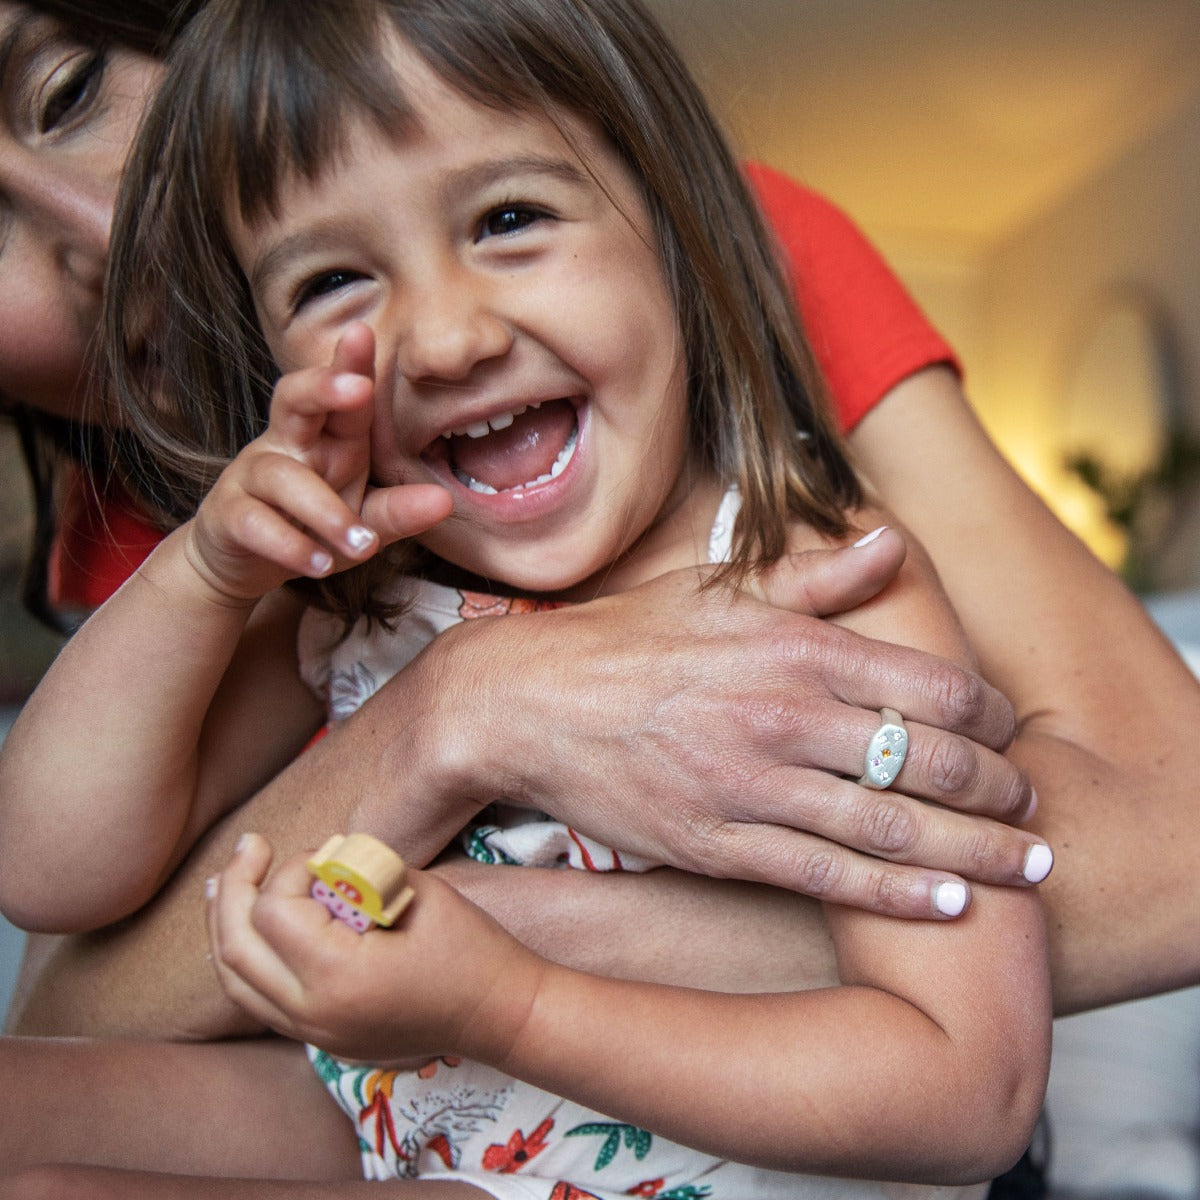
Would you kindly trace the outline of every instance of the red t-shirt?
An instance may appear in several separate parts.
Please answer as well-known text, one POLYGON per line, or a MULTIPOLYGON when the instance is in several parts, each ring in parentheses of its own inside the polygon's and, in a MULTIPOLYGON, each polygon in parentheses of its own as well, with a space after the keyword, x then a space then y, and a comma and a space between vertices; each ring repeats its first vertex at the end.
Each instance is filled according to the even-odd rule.
POLYGON ((769 167, 748 163, 746 171, 785 258, 804 327, 830 391, 841 429, 848 433, 895 385, 924 367, 944 362, 961 371, 955 352, 936 331, 880 255, 845 214, 821 196, 769 167))
MULTIPOLYGON (((959 370, 955 353, 931 325, 883 259, 843 213, 819 195, 769 167, 749 163, 747 173, 785 257, 806 331, 830 390, 841 428, 848 432, 900 381, 926 366, 945 361, 959 370)), ((66 509, 51 564, 50 596, 57 604, 92 608, 103 602, 148 555, 161 535, 138 515, 126 497, 115 493, 98 503, 89 487, 77 487, 66 509)))

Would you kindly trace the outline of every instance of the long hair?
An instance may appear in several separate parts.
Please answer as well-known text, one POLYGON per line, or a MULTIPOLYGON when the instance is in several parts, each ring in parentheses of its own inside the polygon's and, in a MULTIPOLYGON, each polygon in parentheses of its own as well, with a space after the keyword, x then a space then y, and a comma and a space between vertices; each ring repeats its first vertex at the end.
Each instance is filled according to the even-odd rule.
MULTIPOLYGON (((211 0, 186 36, 150 112, 122 184, 110 258, 106 331, 114 396, 136 436, 125 461, 143 493, 171 520, 187 519, 226 463, 265 426, 272 386, 278 378, 222 220, 232 202, 248 222, 277 209, 281 184, 294 173, 314 181, 335 161, 351 118, 365 119, 392 137, 402 134, 412 110, 385 52, 389 36, 400 35, 452 88, 496 109, 579 114, 598 125, 641 185, 678 317, 686 355, 692 448, 744 497, 730 572, 740 575, 783 554, 789 518, 801 518, 828 535, 847 530, 846 510, 861 501, 859 485, 827 414, 817 374, 771 242, 735 159, 692 78, 654 21, 636 0, 293 0, 211 0)), ((395 563, 358 568, 320 584, 324 603, 346 617, 370 613, 374 578, 395 563)))
MULTIPOLYGON (((93 469, 105 470, 103 440, 92 427, 1 396, 0 410, 13 421, 31 489, 33 505, 33 526, 21 582, 21 600, 27 611, 56 632, 68 632, 72 624, 55 610, 48 595, 48 571, 52 546, 58 530, 59 479, 64 461, 84 463, 93 469)), ((69 36, 88 46, 116 46, 160 57, 205 0, 59 0, 23 0, 29 12, 53 18, 69 36)))

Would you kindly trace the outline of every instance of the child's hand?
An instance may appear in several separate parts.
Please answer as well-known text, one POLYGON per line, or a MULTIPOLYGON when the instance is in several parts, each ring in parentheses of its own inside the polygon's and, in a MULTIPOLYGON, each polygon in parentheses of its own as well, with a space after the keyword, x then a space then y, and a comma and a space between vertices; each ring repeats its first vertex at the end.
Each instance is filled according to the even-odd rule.
POLYGON ((226 993, 249 1012, 284 1035, 312 1043, 340 1057, 380 1063, 457 1054, 498 1065, 521 1030, 548 965, 513 938, 494 921, 434 875, 409 869, 406 879, 416 896, 393 928, 356 933, 308 894, 312 879, 305 866, 306 854, 290 859, 264 884, 271 861, 271 847, 258 835, 246 835, 226 870, 209 884, 208 926, 214 961, 226 993))
POLYGON ((268 429, 245 448, 223 472, 190 524, 186 551, 193 566, 224 598, 252 602, 297 575, 318 578, 365 560, 386 544, 429 528, 450 514, 452 502, 446 490, 429 484, 373 489, 368 486, 374 382, 374 338, 370 327, 358 323, 347 330, 336 347, 331 366, 301 369, 283 376, 274 389, 268 429))

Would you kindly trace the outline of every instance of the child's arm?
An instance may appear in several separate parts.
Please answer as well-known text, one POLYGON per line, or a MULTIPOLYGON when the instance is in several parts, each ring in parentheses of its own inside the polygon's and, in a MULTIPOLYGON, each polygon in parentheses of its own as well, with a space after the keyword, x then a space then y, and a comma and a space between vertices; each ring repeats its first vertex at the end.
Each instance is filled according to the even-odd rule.
POLYGON ((27 928, 67 930, 103 926, 127 914, 152 896, 189 846, 223 811, 266 781, 296 753, 321 721, 321 707, 297 677, 294 638, 300 607, 290 596, 261 599, 293 575, 319 576, 369 556, 381 543, 426 527, 445 515, 448 498, 440 488, 367 490, 374 342, 365 325, 346 334, 329 367, 286 375, 276 389, 268 430, 229 464, 193 519, 164 540, 134 577, 70 640, 21 714, 0 756, 0 910, 27 928))
MULTIPOLYGON (((780 1169, 938 1182, 990 1178, 1024 1150, 1040 1109, 1049 1054, 1049 988, 1042 923, 1036 894, 976 887, 972 910, 954 924, 907 922, 831 909, 829 915, 844 986, 783 995, 734 996, 606 979, 553 965, 533 954, 427 874, 411 873, 417 897, 396 931, 357 936, 305 898, 306 880, 294 864, 260 893, 267 854, 253 841, 222 878, 210 930, 230 995, 276 1028, 356 1059, 455 1052, 490 1063, 540 1087, 711 1153, 780 1169)), ((885 621, 891 633, 958 657, 965 653, 955 625, 924 563, 907 565, 899 586, 862 614, 861 628, 885 621)))

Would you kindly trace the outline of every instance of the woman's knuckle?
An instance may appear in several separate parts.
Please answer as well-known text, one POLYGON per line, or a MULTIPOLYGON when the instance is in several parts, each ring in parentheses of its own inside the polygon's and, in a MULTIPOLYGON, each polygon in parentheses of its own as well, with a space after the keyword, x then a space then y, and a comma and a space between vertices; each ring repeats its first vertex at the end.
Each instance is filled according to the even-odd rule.
POLYGON ((977 782, 979 771, 978 757, 970 743, 960 738, 943 736, 934 739, 927 756, 926 768, 929 785, 939 799, 959 796, 969 791, 977 782))
POLYGON ((839 856, 831 850, 821 849, 815 849, 804 852, 794 864, 794 875, 796 890, 811 897, 818 898, 831 895, 841 882, 844 876, 844 868, 839 856))
POLYGON ((872 870, 869 877, 867 892, 867 903, 871 911, 886 915, 898 915, 908 911, 907 901, 909 893, 901 875, 894 869, 881 868, 872 870))
POLYGON ((879 856, 901 856, 911 851, 917 840, 919 832, 917 821, 909 806, 889 797, 881 797, 874 802, 866 805, 862 819, 862 848, 869 853, 879 856))
POLYGON ((973 828, 963 839, 960 850, 965 873, 975 879, 985 879, 995 877, 1002 857, 995 838, 987 828, 973 828))
POLYGON ((987 695, 985 685, 980 677, 950 663, 945 663, 938 666, 933 684, 940 708, 950 728, 962 728, 971 727, 981 719, 985 711, 987 695))

